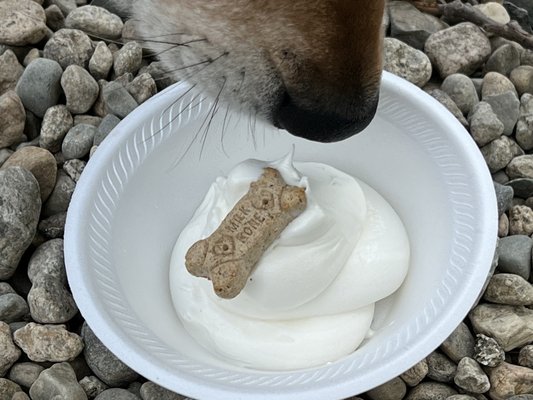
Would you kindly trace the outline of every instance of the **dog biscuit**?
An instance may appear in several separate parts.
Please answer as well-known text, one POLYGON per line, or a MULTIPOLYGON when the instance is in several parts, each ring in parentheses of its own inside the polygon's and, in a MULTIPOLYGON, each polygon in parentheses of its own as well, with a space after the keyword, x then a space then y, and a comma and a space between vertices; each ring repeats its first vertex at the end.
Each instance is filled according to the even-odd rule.
POLYGON ((240 199, 214 232, 207 238, 196 242, 189 249, 185 257, 185 264, 187 269, 192 275, 206 278, 211 280, 215 292, 219 297, 229 299, 238 295, 244 287, 254 267, 264 252, 280 234, 286 226, 306 208, 307 201, 304 188, 288 185, 276 169, 268 167, 257 181, 251 183, 249 191, 240 199))

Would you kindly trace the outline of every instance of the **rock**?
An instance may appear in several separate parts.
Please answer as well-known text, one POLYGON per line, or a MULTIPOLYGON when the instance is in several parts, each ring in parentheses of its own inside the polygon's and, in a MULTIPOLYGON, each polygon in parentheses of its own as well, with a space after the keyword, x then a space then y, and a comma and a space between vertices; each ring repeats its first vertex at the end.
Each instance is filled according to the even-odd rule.
POLYGON ((64 234, 64 230, 66 219, 66 212, 62 212, 51 216, 40 221, 38 225, 38 230, 45 238, 49 239, 62 238, 64 234))
POLYGON ((469 75, 479 68, 489 57, 491 53, 490 41, 477 26, 468 22, 464 22, 432 34, 427 40, 425 46, 425 52, 442 77, 443 78, 455 73, 461 73, 469 75))
POLYGON ((67 160, 85 157, 89 152, 93 144, 94 138, 98 131, 94 126, 86 124, 80 124, 71 128, 65 137, 62 146, 62 151, 64 156, 67 160))
POLYGON ((499 253, 498 270, 501 272, 509 273, 518 275, 526 280, 530 278, 531 258, 533 243, 533 239, 532 239, 526 235, 512 235, 499 240, 498 245, 498 255, 499 253))
POLYGON ((473 397, 468 395, 464 395, 458 394, 460 395, 453 395, 446 398, 446 400, 477 400, 476 397, 473 397))
POLYGON ((82 114, 90 110, 90 109, 98 97, 99 87, 97 83, 91 75, 83 68, 77 65, 70 65, 65 70, 61 79, 61 85, 66 97, 66 105, 68 110, 74 114, 82 114))
POLYGON ((504 129, 504 125, 493 111, 491 105, 485 102, 478 102, 472 109, 468 119, 471 134, 477 145, 481 147, 500 137, 503 133, 504 129))
POLYGON ((493 173, 497 171, 506 167, 513 158, 513 145, 511 140, 505 136, 503 136, 495 140, 494 140, 481 148, 481 152, 488 166, 490 171, 493 173))
POLYGON ((531 208, 524 205, 517 205, 512 207, 509 211, 509 233, 512 235, 529 235, 533 234, 533 211, 531 208))
POLYGON ((37 362, 43 362, 45 361, 58 362, 73 360, 80 354, 84 347, 83 342, 79 336, 71 332, 67 331, 64 325, 42 325, 31 322, 14 332, 14 341, 24 352, 30 360, 37 362))
POLYGON ((523 8, 517 6, 509 1, 503 1, 503 5, 507 11, 511 19, 519 23, 522 29, 529 33, 533 33, 532 27, 529 22, 529 16, 527 11, 523 8))
POLYGON ((29 396, 24 392, 21 391, 19 392, 14 393, 12 397, 11 396, 11 400, 30 400, 29 396))
POLYGON ((481 93, 482 101, 491 96, 495 96, 503 94, 507 92, 513 92, 518 98, 518 94, 512 82, 512 81, 505 76, 497 72, 488 72, 484 77, 482 82, 481 93))
POLYGON ((391 36, 419 50, 423 50, 425 42, 431 34, 447 27, 441 20, 430 15, 421 12, 410 3, 403 1, 390 1, 388 5, 391 29, 391 36))
MULTIPOLYGON (((148 66, 140 68, 139 74, 145 73, 149 73, 154 79, 156 83, 158 91, 161 91, 172 84, 177 82, 176 78, 173 75, 170 71, 166 70, 161 62, 157 61, 158 62, 151 62, 148 66)), ((533 55, 532 57, 532 65, 533 63, 533 55)))
POLYGON ((19 385, 7 379, 1 378, 0 379, 0 399, 13 399, 16 393, 21 392, 22 392, 22 390, 19 385))
POLYGON ((520 198, 527 198, 533 196, 533 179, 525 178, 520 178, 518 179, 514 179, 506 183, 505 185, 513 188, 515 195, 520 198))
POLYGON ((0 4, 0 43, 8 45, 21 46, 38 43, 45 37, 47 30, 45 22, 46 18, 43 8, 35 2, 28 0, 3 0, 0 4))
POLYGON ((441 383, 427 382, 423 382, 412 389, 408 395, 404 400, 446 400, 450 396, 457 394, 457 391, 448 385, 441 383))
POLYGON ((57 165, 54 156, 47 150, 39 147, 29 146, 16 151, 4 164, 1 168, 5 168, 13 166, 19 166, 25 168, 33 174, 39 184, 41 200, 44 202, 53 190, 56 181, 57 169, 57 165))
POLYGON ((518 143, 524 150, 528 150, 533 149, 533 95, 526 93, 521 96, 520 102, 520 107, 519 118, 516 127, 516 139, 518 143))
POLYGON ((423 359, 412 367, 400 375, 401 379, 403 379, 406 384, 412 387, 417 385, 428 375, 429 369, 426 359, 423 359))
POLYGON ((520 53, 516 46, 509 44, 500 47, 496 50, 492 54, 487 61, 485 65, 485 72, 495 71, 507 76, 511 73, 511 71, 520 66, 520 53))
MULTIPOLYGON (((406 385, 399 377, 397 377, 367 392, 367 396, 372 400, 402 400, 407 392, 406 385)), ((154 394, 150 396, 146 396, 147 389, 142 390, 146 384, 141 387, 141 394, 145 391, 145 396, 142 396, 143 400, 153 400, 157 399, 162 400, 179 400, 182 398, 175 394, 171 393, 163 398, 161 395, 157 396, 154 394)))
POLYGON ((20 167, 11 167, 0 170, 0 204, 3 204, 0 208, 0 244, 0 279, 5 280, 12 276, 24 252, 30 244, 35 234, 41 208, 41 203, 38 183, 30 172, 20 167))
POLYGON ((112 388, 104 391, 97 396, 94 400, 138 400, 140 398, 125 389, 117 388, 112 388))
POLYGON ((89 366, 94 373, 99 378, 105 383, 111 386, 120 386, 135 380, 140 376, 136 372, 132 370, 110 352, 94 334, 87 324, 84 322, 81 332, 85 345, 84 355, 89 366))
POLYGON ((73 125, 73 120, 72 116, 65 105, 58 105, 48 109, 45 114, 43 120, 40 137, 40 147, 44 148, 53 153, 58 152, 61 148, 62 141, 69 130, 73 125))
POLYGON ((444 383, 453 381, 454 376, 456 371, 456 366, 449 358, 442 354, 436 351, 434 351, 427 356, 426 359, 428 366, 428 372, 427 377, 435 381, 444 383))
POLYGON ((424 86, 428 82, 431 77, 432 71, 431 63, 428 57, 421 51, 411 47, 397 39, 391 38, 385 38, 384 45, 384 68, 385 70, 401 77, 420 87, 424 86))
POLYGON ((93 52, 93 46, 89 37, 82 31, 74 29, 60 29, 50 38, 44 47, 44 57, 54 60, 64 69, 71 65, 76 65, 86 68, 93 52))
POLYGON ((12 50, 8 50, 0 55, 0 96, 7 92, 15 89, 18 80, 22 74, 24 69, 20 64, 17 59, 15 54, 12 50))
POLYGON ((65 27, 65 19, 63 14, 60 8, 57 5, 53 4, 45 9, 46 19, 46 23, 49 28, 54 32, 59 30, 65 27))
POLYGON ((148 99, 157 93, 157 87, 155 82, 151 75, 147 73, 143 73, 136 77, 133 81, 126 85, 126 88, 138 104, 141 104, 148 99))
POLYGON ((5 282, 0 282, 0 295, 3 295, 9 293, 16 293, 15 291, 9 283, 5 282))
POLYGON ((513 69, 510 74, 510 79, 517 91, 520 96, 527 92, 528 93, 533 93, 533 66, 527 65, 522 65, 524 66, 519 66, 513 69))
MULTIPOLYGON (((185 400, 183 396, 168 390, 152 382, 148 381, 143 384, 140 389, 140 393, 142 400, 185 400)), ((406 392, 405 384, 398 377, 389 382, 389 389, 393 389, 388 391, 391 397, 382 397, 381 400, 394 399, 402 399, 406 392), (403 393, 402 397, 399 393, 403 393)), ((386 391, 382 391, 383 395, 386 396, 386 391)), ((369 391, 368 395, 373 399, 373 398, 369 391)))
POLYGON ((504 126, 504 134, 511 135, 518 120, 520 111, 520 102, 513 91, 508 91, 503 94, 485 97, 484 101, 491 105, 492 109, 504 126))
POLYGON ((30 63, 36 59, 41 57, 41 55, 40 51, 36 48, 32 48, 24 58, 23 63, 24 66, 28 66, 30 63))
POLYGON ((457 372, 454 379, 454 383, 461 388, 472 393, 486 393, 490 388, 490 384, 489 379, 476 361, 465 356, 459 363, 457 367, 457 372))
POLYGON ((512 3, 514 5, 523 9, 528 13, 529 17, 529 25, 533 27, 533 4, 528 0, 509 0, 508 2, 512 3))
POLYGON ((502 348, 497 341, 492 338, 482 334, 478 334, 476 337, 476 344, 474 350, 474 358, 479 364, 490 367, 494 367, 498 365, 505 360, 505 353, 502 348))
POLYGON ((36 249, 29 260, 27 273, 29 278, 32 283, 41 275, 47 275, 52 277, 57 281, 67 284, 63 250, 63 239, 54 239, 45 242, 36 249))
POLYGON ((39 137, 41 127, 41 119, 36 116, 30 111, 26 111, 26 118, 24 130, 24 134, 29 140, 33 140, 39 137))
POLYGON ((62 71, 61 66, 55 61, 44 58, 38 58, 27 66, 19 80, 16 86, 16 91, 25 107, 37 116, 42 118, 47 109, 57 104, 61 91, 60 82, 62 71))
POLYGON ((19 295, 15 293, 8 293, 0 296, 0 320, 9 323, 17 321, 21 319, 29 313, 28 305, 24 299, 19 295))
POLYGON ((103 97, 106 105, 109 112, 115 115, 120 118, 124 118, 126 116, 138 106, 137 102, 134 99, 122 85, 116 82, 111 82, 104 86, 103 93, 103 97))
POLYGON ((463 126, 468 127, 468 123, 463 114, 455 103, 448 94, 443 91, 439 89, 432 89, 427 92, 437 100, 449 110, 459 121, 463 126))
POLYGON ((445 78, 442 84, 441 89, 449 95, 463 113, 466 116, 479 101, 476 89, 471 79, 465 75, 456 73, 458 74, 452 74, 445 78))
POLYGON ((9 379, 18 384, 22 387, 29 389, 35 381, 36 381, 40 374, 45 368, 37 363, 29 362, 21 362, 13 365, 9 373, 9 379))
POLYGON ((508 400, 513 395, 533 392, 533 370, 529 368, 514 365, 504 362, 495 368, 489 370, 488 373, 491 385, 490 396, 492 400, 508 400))
POLYGON ((141 393, 140 393, 142 385, 142 383, 137 381, 133 381, 135 382, 132 382, 128 385, 127 390, 139 397, 141 397, 141 393))
POLYGON ((533 394, 522 394, 524 395, 519 395, 510 397, 506 400, 533 400, 533 394))
POLYGON ((105 390, 109 388, 109 387, 95 376, 86 376, 80 380, 79 383, 84 390, 88 398, 93 398, 97 396, 105 390))
POLYGON ((74 125, 85 124, 91 125, 97 127, 98 127, 102 120, 102 118, 98 116, 92 115, 85 114, 81 115, 75 115, 74 118, 74 125))
POLYGON ((505 351, 509 351, 532 341, 533 341, 533 310, 518 306, 508 306, 492 304, 480 304, 470 312, 469 317, 476 332, 480 333, 493 338, 502 346, 505 351))
POLYGON ((482 13, 493 20, 501 24, 506 24, 510 21, 510 17, 507 11, 502 4, 495 2, 490 2, 473 6, 482 13))
POLYGON ((533 368, 533 345, 527 345, 520 349, 520 350, 518 358, 518 364, 525 367, 532 368, 533 368))
MULTIPOLYGON (((116 76, 120 76, 124 74, 129 73, 135 74, 141 66, 142 60, 142 48, 138 43, 134 41, 130 41, 124 45, 121 49, 114 54, 114 59, 113 66, 116 76)), ((385 55, 387 50, 387 45, 385 44, 385 55)), ((385 38, 385 42, 388 40, 385 38)))
POLYGON ((472 357, 474 353, 474 347, 475 341, 470 331, 463 321, 459 325, 445 341, 441 344, 440 349, 453 361, 457 363, 464 357, 472 357))
POLYGON ((48 217, 62 212, 66 212, 75 188, 75 182, 62 171, 60 170, 57 178, 55 187, 47 201, 43 206, 43 216, 48 217))
POLYGON ((89 70, 93 77, 97 80, 102 79, 106 79, 113 65, 113 55, 103 40, 97 43, 94 53, 89 61, 89 70))
POLYGON ((506 168, 506 172, 510 179, 519 178, 533 178, 533 155, 524 155, 513 158, 506 168))
POLYGON ((56 399, 73 400, 87 400, 87 396, 81 386, 77 381, 75 373, 71 366, 65 362, 55 364, 42 372, 39 377, 31 387, 29 392, 32 400, 52 400, 56 399))
POLYGON ((104 90, 105 86, 109 83, 105 80, 101 79, 97 82, 99 86, 99 94, 97 99, 93 106, 93 113, 100 117, 105 117, 108 113, 107 105, 105 101, 104 94, 104 90))
POLYGON ((76 159, 66 160, 63 166, 64 171, 73 181, 77 183, 86 165, 86 162, 78 159, 76 159))
POLYGON ((109 11, 124 18, 130 15, 131 5, 135 0, 116 0, 110 3, 109 0, 92 0, 91 3, 92 5, 104 7, 109 11))
POLYGON ((78 310, 76 305, 72 296, 60 280, 54 279, 54 275, 40 274, 33 279, 33 284, 28 295, 28 302, 32 318, 35 322, 54 324, 67 322, 77 314, 78 310))
POLYGON ((48 3, 52 5, 55 5, 60 9, 62 13, 66 16, 71 12, 77 8, 77 5, 76 0, 47 0, 47 4, 48 3))
POLYGON ((101 143, 120 121, 119 118, 112 114, 107 114, 102 120, 101 124, 99 125, 98 130, 94 138, 93 145, 97 146, 101 144, 101 143))
POLYGON ((20 349, 13 344, 12 335, 9 326, 6 322, 0 321, 0 377, 3 377, 12 366, 19 358, 21 354, 20 349))
POLYGON ((488 301, 494 303, 510 305, 533 305, 533 287, 529 282, 519 275, 502 273, 504 274, 494 274, 491 278, 484 294, 483 298, 488 301))
POLYGON ((24 131, 26 113, 25 112, 24 107, 19 97, 15 91, 9 91, 0 96, 0 148, 7 147, 20 142, 24 131))
POLYGON ((122 33, 123 23, 120 17, 111 13, 104 8, 90 5, 86 5, 78 8, 69 13, 65 21, 65 24, 67 28, 79 29, 89 34, 93 34, 97 37, 113 39, 119 39, 122 33))
POLYGON ((498 211, 499 215, 500 215, 507 211, 511 207, 512 201, 514 194, 512 187, 502 185, 496 182, 493 182, 495 190, 497 202, 498 211))

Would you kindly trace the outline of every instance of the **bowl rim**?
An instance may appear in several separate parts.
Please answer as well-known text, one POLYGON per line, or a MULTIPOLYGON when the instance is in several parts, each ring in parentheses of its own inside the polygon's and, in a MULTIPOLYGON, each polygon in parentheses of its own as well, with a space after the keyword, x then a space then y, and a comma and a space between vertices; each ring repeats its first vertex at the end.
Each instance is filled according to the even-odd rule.
MULTIPOLYGON (((314 387, 310 390, 298 392, 273 391, 268 394, 255 393, 244 387, 242 392, 238 393, 221 385, 206 385, 200 380, 190 376, 178 376, 157 363, 156 357, 131 350, 137 346, 131 339, 120 334, 119 329, 110 325, 99 309, 97 303, 91 299, 91 292, 84 282, 81 265, 87 261, 79 258, 84 254, 84 243, 77 239, 81 231, 86 230, 88 218, 86 211, 89 196, 96 174, 99 165, 109 160, 116 148, 125 140, 124 136, 116 133, 129 124, 130 120, 127 116, 108 136, 88 164, 77 185, 68 210, 65 228, 64 243, 65 262, 69 284, 78 308, 97 337, 104 341, 107 348, 128 366, 150 380, 168 389, 178 384, 188 396, 199 398, 211 398, 230 399, 243 398, 266 399, 304 399, 337 397, 355 395, 350 391, 351 381, 347 380, 337 385, 326 385, 318 390, 314 387)), ((478 299, 486 282, 493 254, 482 254, 483 262, 488 264, 486 270, 478 268, 470 275, 468 290, 464 290, 454 298, 453 307, 444 318, 438 319, 428 334, 421 338, 416 347, 404 348, 404 352, 391 360, 395 363, 390 366, 393 376, 397 376, 425 357, 445 340, 450 333, 449 329, 451 325, 458 326, 478 299)), ((461 124, 436 100, 412 84, 388 72, 383 72, 382 85, 395 92, 408 97, 410 102, 421 108, 430 110, 438 121, 445 124, 455 140, 459 141, 471 158, 470 163, 487 166, 477 146, 461 124)), ((486 167, 484 171, 480 170, 479 190, 480 198, 485 199, 485 206, 478 227, 479 240, 485 249, 495 249, 497 240, 497 217, 496 198, 490 174, 486 167)), ((169 87, 138 107, 134 112, 141 113, 150 109, 157 101, 187 90, 189 86, 182 82, 169 87)), ((374 374, 366 382, 367 390, 385 382, 374 374)))

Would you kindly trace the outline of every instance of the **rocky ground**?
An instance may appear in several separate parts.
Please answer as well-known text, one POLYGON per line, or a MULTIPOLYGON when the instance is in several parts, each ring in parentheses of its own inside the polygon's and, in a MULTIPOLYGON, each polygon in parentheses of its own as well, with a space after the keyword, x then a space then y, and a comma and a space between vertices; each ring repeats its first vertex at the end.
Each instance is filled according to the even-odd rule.
MULTIPOLYGON (((131 23, 101 8, 87 5, 85 0, 1 0, 0 13, 0 400, 142 399, 147 400, 183 399, 136 374, 108 351, 83 321, 66 283, 62 240, 66 213, 72 193, 88 159, 116 124, 145 100, 173 82, 147 54, 143 54, 142 44, 126 38, 134 36, 131 23)), ((446 21, 421 12, 405 1, 394 1, 389 4, 385 45, 385 68, 421 87, 447 107, 469 131, 484 157, 493 176, 499 211, 499 241, 495 271, 481 299, 465 320, 437 350, 399 377, 354 399, 380 400, 457 400, 490 399, 533 400, 533 276, 531 272, 533 236, 533 51, 484 31, 472 23, 446 21)), ((512 16, 530 33, 533 22, 533 2, 529 0, 509 0, 478 5, 479 10, 504 25, 512 16)))

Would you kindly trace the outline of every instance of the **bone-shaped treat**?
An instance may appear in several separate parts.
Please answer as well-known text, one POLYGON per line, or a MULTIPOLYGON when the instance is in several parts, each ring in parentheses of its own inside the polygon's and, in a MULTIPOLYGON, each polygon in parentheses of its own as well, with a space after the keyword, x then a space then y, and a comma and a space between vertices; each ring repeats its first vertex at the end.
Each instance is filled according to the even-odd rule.
POLYGON ((305 209, 307 203, 304 188, 288 185, 276 169, 268 167, 257 181, 251 183, 249 191, 240 199, 214 232, 207 238, 196 242, 189 249, 185 257, 185 264, 187 269, 192 275, 211 279, 215 293, 220 297, 229 299, 237 296, 244 287, 254 267, 264 252, 280 234, 287 225, 305 209))

